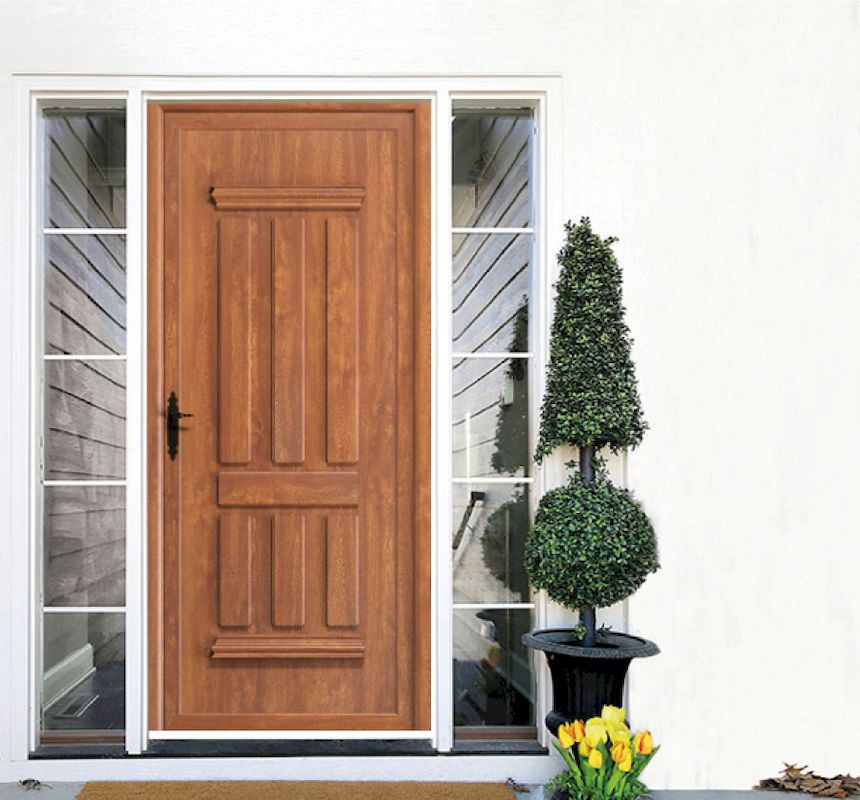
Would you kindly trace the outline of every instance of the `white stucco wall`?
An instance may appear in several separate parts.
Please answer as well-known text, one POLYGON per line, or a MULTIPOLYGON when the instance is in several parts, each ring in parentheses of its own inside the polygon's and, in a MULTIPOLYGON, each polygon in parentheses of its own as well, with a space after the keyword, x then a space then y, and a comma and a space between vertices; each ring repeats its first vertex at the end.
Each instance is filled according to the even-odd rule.
MULTIPOLYGON (((855 463, 860 424, 860 2, 789 1, 583 2, 274 2, 74 2, 0 3, 0 351, 6 366, 11 347, 8 298, 11 235, 12 73, 186 74, 557 73, 565 78, 564 211, 570 218, 589 213, 597 230, 621 237, 616 249, 626 272, 626 299, 650 433, 629 460, 629 481, 652 515, 660 538, 663 568, 628 604, 631 628, 659 642, 664 654, 632 668, 632 720, 650 726, 664 746, 648 777, 653 788, 744 788, 779 769, 783 760, 808 763, 825 772, 860 770, 856 732, 860 700, 860 606, 856 599, 860 564, 860 498, 855 463)), ((13 579, 0 559, 0 654, 17 649, 6 617, 13 579)), ((0 381, 0 432, 7 438, 11 422, 7 374, 0 381)), ((1 446, 0 482, 15 468, 15 454, 1 446)), ((21 532, 1 523, 0 552, 21 532)), ((0 719, 0 755, 9 753, 8 724, 0 719)), ((9 706, 6 685, 0 685, 0 713, 9 706)))

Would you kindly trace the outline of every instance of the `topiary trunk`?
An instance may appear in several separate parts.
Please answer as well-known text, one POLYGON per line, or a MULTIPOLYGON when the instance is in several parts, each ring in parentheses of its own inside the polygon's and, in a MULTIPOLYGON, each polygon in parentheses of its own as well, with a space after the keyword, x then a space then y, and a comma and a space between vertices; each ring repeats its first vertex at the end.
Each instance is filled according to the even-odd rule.
MULTIPOLYGON (((580 621, 584 627, 583 646, 592 647, 596 645, 596 614, 594 606, 585 606, 579 610, 580 621)), ((594 446, 584 446, 579 449, 579 463, 580 473, 585 484, 591 486, 594 479, 594 446)))

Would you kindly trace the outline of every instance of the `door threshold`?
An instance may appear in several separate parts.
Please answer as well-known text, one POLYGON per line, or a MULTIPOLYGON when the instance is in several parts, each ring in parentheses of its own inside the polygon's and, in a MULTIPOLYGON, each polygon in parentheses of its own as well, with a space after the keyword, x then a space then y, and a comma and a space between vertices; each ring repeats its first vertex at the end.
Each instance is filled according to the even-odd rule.
POLYGON ((177 757, 181 758, 206 757, 296 757, 325 756, 393 756, 438 755, 431 739, 383 739, 276 739, 268 738, 246 739, 190 739, 151 739, 149 746, 143 757, 177 757))
POLYGON ((281 741, 294 740, 345 740, 349 739, 360 740, 432 740, 432 730, 346 730, 260 730, 151 730, 148 735, 148 740, 277 740, 281 741))

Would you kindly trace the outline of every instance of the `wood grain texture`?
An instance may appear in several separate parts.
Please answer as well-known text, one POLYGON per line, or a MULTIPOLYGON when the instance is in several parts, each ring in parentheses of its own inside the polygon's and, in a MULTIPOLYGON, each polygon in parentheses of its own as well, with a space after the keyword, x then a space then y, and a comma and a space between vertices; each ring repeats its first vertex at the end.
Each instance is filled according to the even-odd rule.
POLYGON ((211 192, 212 201, 218 210, 273 210, 292 211, 347 210, 356 211, 360 209, 364 196, 364 190, 359 187, 214 187, 211 192))
POLYGON ((256 227, 254 220, 237 217, 229 217, 218 220, 218 285, 219 399, 219 457, 222 464, 247 464, 251 457, 251 362, 250 342, 253 244, 256 227))
POLYGON ((267 635, 219 635, 212 646, 212 658, 217 659, 352 659, 364 657, 365 647, 361 639, 357 637, 303 637, 267 635))
POLYGON ((306 621, 305 596, 306 574, 305 515, 300 513, 281 514, 275 515, 272 532, 272 623, 274 627, 287 627, 300 628, 304 626, 306 621))
POLYGON ((359 623, 359 564, 358 519, 354 513, 340 513, 332 512, 326 516, 326 622, 329 627, 356 627, 359 623))
MULTIPOLYGON (((431 276, 431 124, 430 105, 416 105, 414 116, 414 206, 412 210, 414 236, 411 255, 414 266, 413 295, 411 299, 414 324, 413 338, 400 360, 412 360, 414 391, 411 399, 413 424, 412 446, 414 491, 411 496, 411 513, 415 530, 429 532, 431 528, 431 396, 432 285, 431 276)), ((414 651, 412 655, 415 666, 412 703, 414 724, 417 729, 430 729, 432 725, 430 704, 425 700, 432 695, 431 677, 432 647, 430 593, 432 577, 431 536, 418 534, 414 541, 411 582, 416 599, 409 612, 411 616, 406 623, 412 626, 414 633, 414 651)))
POLYGON ((252 519, 244 514, 226 514, 219 517, 218 544, 218 624, 223 627, 248 627, 251 623, 251 569, 252 519))
POLYGON ((429 449, 429 118, 426 104, 323 104, 165 104, 150 112, 150 206, 150 453, 150 553, 150 613, 151 721, 162 729, 428 729, 430 712, 429 449), (247 259, 248 329, 234 349, 246 351, 249 372, 247 407, 235 406, 249 443, 246 462, 227 462, 219 451, 220 427, 235 422, 222 417, 221 295, 219 224, 231 218, 245 221, 227 236, 247 259), (250 518, 251 624, 239 631, 222 625, 217 617, 218 551, 214 536, 219 518, 233 514, 250 518), (360 208, 226 208, 211 201, 209 186, 255 188, 364 187, 360 208), (342 383, 355 411, 329 454, 329 264, 340 270, 337 304, 346 301, 344 355, 354 361, 354 387, 342 383), (172 388, 195 416, 182 434, 179 457, 171 462, 163 448, 163 403, 172 388), (299 425, 288 412, 299 393, 287 383, 297 372, 298 351, 283 340, 287 329, 302 338, 304 404, 299 425), (294 267, 297 257, 304 263, 301 301, 294 267), (299 575, 303 568, 303 610, 299 613, 299 575), (303 536, 292 533, 297 516, 303 518, 303 536), (338 518, 330 536, 327 519, 338 518))
POLYGON ((354 472, 220 472, 218 479, 218 505, 223 506, 287 506, 292 507, 315 506, 355 506, 359 501, 359 475, 354 472))
POLYGON ((302 464, 305 457, 305 351, 305 220, 295 217, 273 219, 272 228, 272 313, 273 318, 272 339, 272 434, 273 462, 280 464, 302 464))
POLYGON ((357 234, 356 222, 352 218, 330 217, 326 222, 326 399, 327 421, 327 459, 329 464, 352 464, 358 461, 358 404, 358 344, 359 340, 358 317, 357 234))

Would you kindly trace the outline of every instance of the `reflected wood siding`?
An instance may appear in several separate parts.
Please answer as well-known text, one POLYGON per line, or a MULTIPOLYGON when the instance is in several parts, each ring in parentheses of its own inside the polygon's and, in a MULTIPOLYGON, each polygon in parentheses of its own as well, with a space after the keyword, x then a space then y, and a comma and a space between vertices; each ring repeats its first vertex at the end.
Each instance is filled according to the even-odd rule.
MULTIPOLYGON (((124 237, 113 235, 44 236, 45 322, 45 352, 49 354, 126 354, 126 266, 124 237)), ((88 479, 120 479, 125 478, 126 372, 124 363, 89 361, 44 363, 44 441, 45 477, 49 480, 88 479)), ((45 605, 124 605, 125 563, 125 490, 49 486, 45 491, 45 605)), ((95 112, 45 115, 46 200, 44 225, 49 228, 124 227, 125 198, 122 145, 126 123, 121 115, 95 112)))
MULTIPOLYGON (((453 351, 458 352, 494 351, 499 352, 527 349, 526 335, 532 242, 530 236, 473 234, 454 236, 452 301, 453 311, 453 351)), ((454 121, 453 144, 454 152, 453 227, 530 227, 529 189, 532 118, 465 114, 454 121)), ((521 450, 528 443, 502 441, 500 395, 513 362, 465 359, 453 362, 453 398, 455 414, 453 435, 455 475, 492 476, 508 472, 492 466, 494 455, 506 450, 521 450), (469 411, 469 466, 466 462, 465 411, 469 411)), ((515 405, 505 407, 505 413, 521 416, 527 413, 527 390, 514 392, 515 405)))

